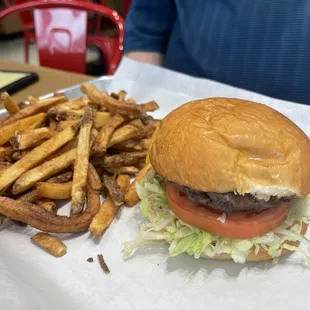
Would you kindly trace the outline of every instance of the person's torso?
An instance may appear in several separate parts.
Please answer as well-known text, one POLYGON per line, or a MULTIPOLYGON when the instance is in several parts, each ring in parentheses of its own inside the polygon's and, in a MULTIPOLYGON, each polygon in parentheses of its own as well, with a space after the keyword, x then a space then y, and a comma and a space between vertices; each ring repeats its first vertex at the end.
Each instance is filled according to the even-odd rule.
POLYGON ((205 77, 279 98, 304 103, 310 104, 310 0, 198 0, 194 1, 184 0, 175 0, 178 18, 174 26, 166 55, 165 66, 172 69, 196 76, 205 77))

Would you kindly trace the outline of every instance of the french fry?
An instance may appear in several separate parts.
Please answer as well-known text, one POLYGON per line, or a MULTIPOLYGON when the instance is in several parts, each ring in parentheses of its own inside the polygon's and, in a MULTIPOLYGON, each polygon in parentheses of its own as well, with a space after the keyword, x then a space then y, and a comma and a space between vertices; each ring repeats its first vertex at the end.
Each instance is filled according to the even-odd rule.
MULTIPOLYGON (((100 208, 100 198, 99 191, 91 189, 88 185, 87 190, 87 207, 86 211, 82 214, 91 214, 91 220, 88 216, 89 223, 87 227, 85 225, 84 227, 86 230, 89 226, 91 221, 94 216, 98 211, 100 208)), ((83 219, 83 215, 79 217, 82 217, 83 219)), ((80 216, 76 216, 74 217, 78 217, 80 216)))
MULTIPOLYGON (((88 98, 89 97, 84 96, 79 98, 67 101, 61 104, 62 107, 69 107, 69 109, 76 110, 80 110, 85 108, 90 101, 88 98)), ((58 106, 57 104, 56 108, 58 106)))
POLYGON ((67 182, 72 179, 73 173, 71 171, 67 171, 53 177, 49 178, 46 182, 51 183, 63 183, 67 182))
POLYGON ((125 201, 127 206, 131 207, 137 204, 139 200, 138 193, 137 195, 136 188, 136 183, 141 180, 143 179, 146 174, 151 168, 152 166, 149 164, 148 164, 141 170, 135 179, 130 185, 127 190, 125 194, 125 201))
POLYGON ((14 151, 11 156, 12 160, 16 162, 17 161, 24 157, 25 156, 33 150, 33 148, 30 148, 26 150, 22 150, 14 151))
POLYGON ((41 127, 43 128, 32 129, 25 131, 16 131, 14 136, 11 140, 11 146, 12 144, 14 150, 23 150, 34 146, 39 142, 44 139, 48 139, 52 137, 54 134, 54 132, 50 131, 48 127, 41 127))
MULTIPOLYGON (((133 144, 132 148, 128 149, 129 150, 141 151, 142 150, 148 150, 148 149, 150 145, 151 139, 149 138, 147 139, 142 139, 134 145, 133 144)), ((126 140, 125 142, 127 142, 126 140)))
POLYGON ((55 107, 51 109, 48 112, 49 117, 50 117, 56 120, 56 121, 63 120, 71 121, 75 120, 79 120, 81 119, 83 115, 83 111, 82 110, 62 109, 55 107))
POLYGON ((89 232, 90 230, 91 234, 98 238, 100 238, 102 235, 105 229, 109 227, 116 215, 119 209, 119 208, 114 205, 113 201, 110 196, 108 196, 103 203, 100 208, 98 212, 94 217, 89 227, 89 232))
POLYGON ((24 102, 20 102, 17 104, 20 110, 21 110, 28 106, 29 105, 24 102))
POLYGON ((94 127, 97 129, 99 129, 105 124, 112 118, 112 114, 108 112, 102 112, 98 111, 96 114, 96 116, 94 122, 94 127))
POLYGON ((143 147, 142 148, 142 149, 146 150, 144 149, 149 149, 149 148, 151 144, 152 139, 150 138, 146 139, 143 139, 140 141, 139 146, 143 147))
POLYGON ((138 152, 123 152, 119 154, 113 155, 108 155, 103 158, 93 157, 92 159, 92 163, 96 166, 107 168, 113 168, 131 165, 133 165, 140 161, 140 160, 145 158, 147 153, 146 151, 140 151, 138 152))
POLYGON ((29 105, 30 104, 36 104, 39 100, 39 98, 32 96, 28 96, 29 105))
POLYGON ((49 118, 49 128, 50 132, 51 132, 55 133, 57 130, 57 122, 51 118, 49 118))
POLYGON ((90 187, 94 190, 100 191, 102 188, 102 183, 100 177, 97 172, 93 165, 90 163, 89 162, 88 171, 88 183, 90 187))
POLYGON ((61 155, 43 163, 40 165, 26 172, 18 178, 12 188, 12 191, 15 195, 25 191, 35 185, 35 183, 43 180, 62 171, 72 165, 75 160, 76 156, 76 149, 73 149, 61 155))
MULTIPOLYGON (((51 178, 46 181, 48 183, 64 183, 69 181, 72 177, 72 172, 66 172, 51 178)), ((35 202, 38 197, 37 198, 37 193, 35 189, 29 191, 18 198, 16 199, 25 202, 31 203, 35 202)))
POLYGON ((47 157, 45 161, 48 161, 57 157, 58 157, 63 154, 68 152, 73 149, 76 149, 78 142, 78 138, 76 135, 73 139, 67 143, 62 147, 58 150, 49 156, 47 157))
POLYGON ((85 199, 85 191, 87 183, 88 167, 89 161, 90 147, 90 140, 91 130, 93 125, 93 121, 94 117, 93 112, 94 107, 89 104, 85 109, 84 113, 81 127, 78 140, 78 144, 76 154, 76 160, 75 160, 73 177, 72 188, 71 214, 79 214, 83 210, 85 199))
POLYGON ((98 90, 94 85, 88 84, 81 84, 81 91, 89 97, 91 101, 95 102, 101 106, 108 109, 110 112, 117 113, 127 116, 131 118, 143 118, 147 116, 140 106, 126 103, 128 102, 121 101, 123 102, 118 101, 98 90))
POLYGON ((134 119, 130 121, 129 120, 128 124, 133 125, 137 127, 141 127, 140 128, 144 127, 144 126, 143 122, 139 119, 134 119))
MULTIPOLYGON (((64 95, 65 94, 61 92, 57 92, 55 93, 54 93, 52 97, 63 97, 64 95)), ((63 102, 67 102, 68 98, 67 100, 66 96, 63 102)))
POLYGON ((123 194, 125 194, 130 184, 130 178, 129 176, 124 174, 120 174, 117 178, 117 183, 119 186, 123 194))
POLYGON ((41 198, 41 197, 38 199, 36 199, 36 204, 41 207, 45 209, 47 211, 53 213, 55 213, 56 207, 56 205, 54 201, 50 199, 46 198, 41 198))
POLYGON ((36 244, 52 255, 56 257, 60 257, 64 256, 67 252, 67 248, 65 244, 59 239, 47 233, 40 232, 30 238, 36 244))
POLYGON ((99 193, 88 189, 88 198, 87 209, 82 214, 72 217, 56 215, 47 211, 43 208, 37 205, 23 202, 6 197, 0 196, 0 214, 10 218, 24 222, 35 228, 46 232, 59 233, 70 233, 83 231, 87 230, 94 216, 98 211, 100 204, 99 193))
POLYGON ((7 161, 0 161, 0 169, 5 168, 6 168, 12 165, 13 164, 7 161))
POLYGON ((37 198, 37 194, 36 190, 31 190, 27 192, 16 199, 17 200, 29 203, 34 203, 38 197, 37 198))
POLYGON ((57 131, 61 131, 68 127, 72 127, 71 126, 78 123, 80 121, 76 120, 71 120, 73 121, 61 121, 57 122, 57 126, 56 129, 57 131))
POLYGON ((0 147, 0 161, 9 161, 10 159, 11 154, 14 152, 13 148, 10 146, 6 146, 8 147, 0 147))
MULTIPOLYGON (((104 106, 103 105, 99 105, 99 110, 97 111, 102 112, 106 112, 110 113, 108 109, 104 106)), ((109 94, 107 92, 103 91, 104 92, 100 92, 104 94, 104 96, 109 96, 109 94)), ((113 112, 112 114, 114 114, 113 112)))
POLYGON ((0 146, 4 145, 7 142, 13 137, 15 132, 18 130, 23 131, 21 130, 26 130, 36 128, 43 124, 47 117, 46 113, 42 113, 23 119, 19 120, 13 123, 0 128, 0 146))
POLYGON ((113 92, 111 92, 110 95, 113 99, 119 100, 119 95, 113 92))
POLYGON ((135 163, 135 167, 136 167, 140 170, 144 168, 149 162, 147 158, 145 159, 147 160, 142 160, 136 164, 135 163))
POLYGON ((98 135, 94 142, 94 144, 92 148, 92 153, 99 154, 105 153, 107 149, 110 140, 116 128, 123 123, 126 119, 126 117, 119 115, 114 115, 108 122, 102 126, 98 135))
MULTIPOLYGON (((61 98, 61 99, 58 104, 63 103, 67 101, 67 99, 64 94, 65 93, 54 93, 53 95, 48 98, 61 98)), ((38 97, 36 97, 32 96, 28 96, 28 100, 30 104, 35 104, 41 101, 40 100, 38 97)))
POLYGON ((133 166, 123 166, 125 167, 111 168, 105 168, 105 169, 108 173, 115 174, 125 174, 134 175, 138 173, 139 173, 140 170, 137 167, 133 166))
POLYGON ((123 204, 124 202, 124 197, 122 192, 119 186, 116 181, 114 176, 105 176, 104 179, 104 184, 108 191, 109 195, 111 198, 115 206, 119 206, 123 204))
POLYGON ((127 93, 125 90, 122 90, 118 92, 117 97, 118 95, 118 100, 121 101, 125 101, 125 100, 127 93))
POLYGON ((158 104, 154 101, 152 101, 142 104, 139 105, 141 106, 143 111, 146 112, 152 112, 158 110, 159 108, 158 104))
POLYGON ((71 197, 72 186, 72 182, 70 180, 69 182, 63 183, 55 183, 43 182, 39 182, 35 185, 35 189, 38 197, 54 199, 67 199, 71 197))
MULTIPOLYGON (((108 112, 99 112, 99 110, 96 114, 93 127, 97 129, 98 130, 112 118, 112 114, 108 112)), ((64 121, 59 121, 57 124, 57 131, 60 131, 78 122, 78 120, 66 120, 64 121)))
POLYGON ((6 171, 6 169, 12 165, 12 164, 6 161, 0 161, 0 176, 2 172, 6 171))
POLYGON ((137 104, 135 99, 131 98, 130 98, 126 100, 127 103, 132 104, 137 104))
POLYGON ((143 124, 146 125, 152 123, 156 123, 160 121, 155 119, 150 115, 146 115, 148 116, 143 119, 143 124))
POLYGON ((138 127, 128 124, 130 125, 125 125, 117 129, 113 134, 108 144, 108 147, 110 147, 115 144, 117 144, 129 139, 133 139, 137 138, 142 135, 142 130, 138 127))
POLYGON ((151 138, 153 135, 155 131, 159 125, 159 122, 153 122, 148 124, 144 127, 143 131, 144 129, 144 134, 143 136, 147 138, 151 138))
POLYGON ((11 159, 14 163, 15 162, 21 159, 23 154, 22 155, 22 151, 14 151, 11 155, 11 159))
POLYGON ((82 97, 79 98, 75 99, 74 99, 67 103, 73 110, 79 110, 86 107, 90 102, 89 98, 86 96, 82 97))
POLYGON ((94 128, 91 129, 90 141, 89 145, 90 149, 91 149, 96 139, 99 134, 99 132, 94 128))
MULTIPOLYGON (((98 238, 102 236, 103 232, 109 227, 116 215, 119 209, 119 207, 115 206, 112 199, 110 195, 105 199, 105 200, 95 216, 94 217, 89 227, 89 230, 92 234, 93 235, 98 238)), ((119 176, 117 180, 117 182, 122 192, 127 186, 128 188, 128 181, 124 179, 124 177, 123 176, 119 176)))
POLYGON ((6 92, 4 92, 0 94, 0 107, 2 103, 3 105, 8 112, 11 115, 20 111, 20 109, 16 103, 17 102, 14 102, 10 95, 6 92))
POLYGON ((137 151, 146 150, 149 148, 151 141, 151 139, 141 139, 140 141, 136 140, 127 140, 119 144, 114 145, 113 148, 114 149, 125 151, 137 151))
POLYGON ((49 111, 56 111, 60 110, 65 111, 83 111, 87 105, 87 104, 89 101, 87 98, 88 97, 82 97, 87 99, 86 101, 80 101, 82 102, 82 106, 80 103, 75 104, 74 102, 78 102, 80 100, 78 99, 71 100, 61 103, 60 103, 51 108, 49 111))
MULTIPOLYGON (((21 159, 8 168, 7 172, 0 180, 0 194, 8 187, 18 178, 24 173, 38 164, 43 161, 46 157, 54 152, 66 143, 74 138, 74 137, 78 128, 73 126, 57 134, 48 140, 37 147, 27 154, 21 159)), ((18 191, 19 194, 22 191, 18 191)))
POLYGON ((119 170, 119 174, 126 174, 133 175, 139 173, 139 169, 133 166, 123 166, 125 167, 120 167, 119 170))
MULTIPOLYGON (((130 148, 127 148, 129 150, 139 151, 144 150, 148 150, 150 146, 151 142, 151 139, 149 138, 147 139, 142 139, 136 143, 130 148)), ((129 139, 128 141, 125 141, 124 145, 120 145, 124 147, 125 147, 124 151, 125 149, 126 151, 126 142, 127 142, 131 141, 129 139)))
POLYGON ((0 122, 0 128, 6 125, 11 124, 16 121, 19 120, 23 119, 38 113, 45 112, 65 98, 64 95, 63 97, 51 98, 41 100, 35 104, 31 105, 29 105, 23 109, 7 118, 1 121, 0 122))

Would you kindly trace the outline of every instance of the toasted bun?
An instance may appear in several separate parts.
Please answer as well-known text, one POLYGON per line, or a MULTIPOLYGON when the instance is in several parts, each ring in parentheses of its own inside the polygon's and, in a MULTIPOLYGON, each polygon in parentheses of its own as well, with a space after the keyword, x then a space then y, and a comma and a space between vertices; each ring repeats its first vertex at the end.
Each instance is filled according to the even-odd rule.
MULTIPOLYGON (((252 262, 259 261, 266 261, 271 260, 274 258, 269 255, 267 251, 263 249, 260 250, 256 256, 253 248, 247 257, 246 261, 252 262)), ((206 258, 220 260, 231 260, 232 258, 230 254, 228 254, 224 253, 224 254, 217 255, 213 257, 203 256, 201 257, 206 258)), ((301 234, 305 235, 307 231, 308 225, 309 224, 302 223, 302 227, 301 234)), ((290 245, 298 247, 300 242, 296 241, 287 241, 286 243, 290 245)), ((285 256, 283 255, 287 254, 291 252, 287 250, 283 250, 280 256, 285 256)))
POLYGON ((149 153, 151 164, 157 172, 169 180, 196 190, 222 193, 227 192, 234 192, 240 194, 250 193, 258 197, 271 196, 286 196, 294 194, 304 197, 310 193, 310 141, 306 134, 284 115, 265 105, 239 99, 219 98, 210 98, 189 102, 176 109, 164 118, 153 137, 149 153))

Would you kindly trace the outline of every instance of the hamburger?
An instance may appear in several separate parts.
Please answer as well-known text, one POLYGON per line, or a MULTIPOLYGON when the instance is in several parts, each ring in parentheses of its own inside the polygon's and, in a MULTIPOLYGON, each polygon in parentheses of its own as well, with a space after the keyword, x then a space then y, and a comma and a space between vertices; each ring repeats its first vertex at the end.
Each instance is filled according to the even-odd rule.
POLYGON ((142 216, 148 219, 142 225, 136 240, 125 244, 126 255, 130 256, 143 244, 169 242, 169 256, 176 256, 184 252, 197 258, 232 259, 238 263, 276 259, 287 252, 298 251, 309 257, 300 245, 310 243, 305 236, 309 222, 310 164, 310 141, 306 134, 288 118, 266 105, 239 99, 223 98, 208 98, 187 103, 174 110, 164 118, 153 136, 149 152, 150 169, 143 179, 137 185, 138 194, 141 199, 140 208, 142 216))

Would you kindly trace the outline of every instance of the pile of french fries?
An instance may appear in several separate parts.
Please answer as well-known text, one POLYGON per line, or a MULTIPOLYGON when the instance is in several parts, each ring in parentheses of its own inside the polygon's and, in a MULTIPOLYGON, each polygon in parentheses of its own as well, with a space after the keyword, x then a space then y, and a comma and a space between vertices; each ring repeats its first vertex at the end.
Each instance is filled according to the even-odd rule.
POLYGON ((133 98, 126 99, 126 91, 109 94, 90 84, 83 84, 80 89, 86 96, 70 101, 62 94, 56 94, 52 97, 43 100, 30 96, 28 104, 16 104, 7 93, 1 93, 0 99, 9 115, 0 121, 0 225, 7 219, 18 225, 29 225, 42 231, 30 239, 57 258, 67 253, 66 245, 54 235, 48 233, 67 233, 87 231, 99 239, 112 222, 121 206, 135 206, 139 199, 135 189, 135 183, 144 176, 150 167, 145 162, 152 135, 160 123, 146 113, 159 109, 158 105, 153 101, 143 104, 137 104, 133 98), (58 216, 57 200, 71 199, 70 216, 58 216), (104 196, 104 202, 100 206, 100 195, 104 196), (131 177, 136 177, 131 183, 131 177))

